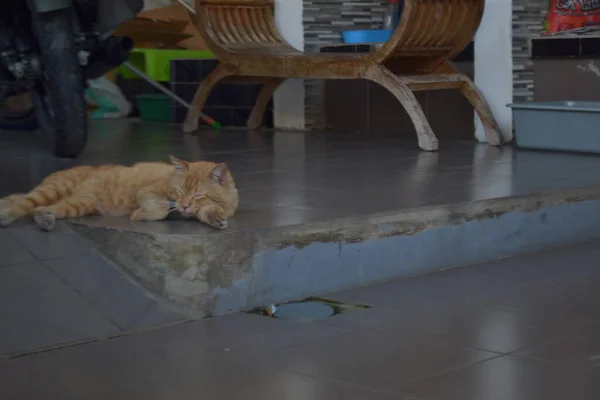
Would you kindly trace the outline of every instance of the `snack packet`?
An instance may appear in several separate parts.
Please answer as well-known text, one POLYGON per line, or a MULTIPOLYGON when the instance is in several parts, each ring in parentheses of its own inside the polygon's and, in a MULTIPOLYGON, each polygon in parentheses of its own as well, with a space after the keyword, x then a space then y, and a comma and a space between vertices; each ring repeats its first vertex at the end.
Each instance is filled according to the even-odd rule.
POLYGON ((544 34, 554 34, 565 31, 575 31, 593 27, 600 28, 600 0, 550 0, 550 4, 548 14, 544 26, 544 34))

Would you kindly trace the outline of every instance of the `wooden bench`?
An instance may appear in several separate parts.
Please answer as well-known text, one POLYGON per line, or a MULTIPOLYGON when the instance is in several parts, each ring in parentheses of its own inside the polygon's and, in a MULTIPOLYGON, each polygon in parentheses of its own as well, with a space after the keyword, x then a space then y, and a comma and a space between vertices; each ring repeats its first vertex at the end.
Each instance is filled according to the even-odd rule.
POLYGON ((256 129, 261 126, 266 108, 273 93, 284 80, 290 78, 341 79, 366 79, 376 82, 390 91, 404 107, 416 128, 419 146, 424 150, 431 151, 438 149, 438 142, 422 109, 413 92, 421 90, 459 89, 476 110, 483 124, 487 142, 492 145, 500 145, 502 141, 501 133, 486 101, 472 81, 453 67, 451 62, 472 40, 481 20, 485 0, 405 0, 400 24, 388 42, 372 53, 360 54, 306 54, 296 50, 284 41, 276 29, 274 18, 274 3, 270 0, 196 0, 196 13, 192 18, 209 48, 221 62, 201 84, 197 91, 183 127, 185 132, 195 131, 198 127, 199 115, 210 93, 217 84, 224 81, 243 80, 264 83, 248 122, 248 128, 256 129))

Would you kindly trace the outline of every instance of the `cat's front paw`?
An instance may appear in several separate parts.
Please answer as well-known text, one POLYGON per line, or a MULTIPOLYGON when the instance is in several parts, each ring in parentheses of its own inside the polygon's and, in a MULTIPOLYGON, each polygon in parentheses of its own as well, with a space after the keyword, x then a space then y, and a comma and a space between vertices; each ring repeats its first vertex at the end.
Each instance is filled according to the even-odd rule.
POLYGON ((226 217, 222 209, 218 208, 214 208, 206 212, 206 220, 207 224, 217 229, 222 230, 226 229, 228 226, 228 222, 226 217))
POLYGON ((168 212, 161 210, 148 210, 140 208, 133 212, 130 218, 133 221, 157 221, 165 219, 168 213, 168 212))
POLYGON ((47 232, 51 231, 55 228, 56 224, 56 216, 49 211, 44 209, 34 211, 33 219, 36 225, 42 230, 47 232))
POLYGON ((148 220, 147 213, 145 210, 141 209, 138 209, 132 213, 130 217, 131 220, 134 221, 141 221, 148 220))

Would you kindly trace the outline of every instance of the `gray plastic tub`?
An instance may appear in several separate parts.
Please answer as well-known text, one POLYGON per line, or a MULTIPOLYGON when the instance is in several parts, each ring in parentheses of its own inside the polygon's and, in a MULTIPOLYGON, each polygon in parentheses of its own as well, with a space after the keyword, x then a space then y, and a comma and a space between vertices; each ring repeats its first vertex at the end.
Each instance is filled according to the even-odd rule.
POLYGON ((513 109, 514 129, 516 143, 518 147, 524 148, 586 152, 600 153, 600 102, 572 101, 562 102, 538 102, 516 103, 507 105, 513 109))

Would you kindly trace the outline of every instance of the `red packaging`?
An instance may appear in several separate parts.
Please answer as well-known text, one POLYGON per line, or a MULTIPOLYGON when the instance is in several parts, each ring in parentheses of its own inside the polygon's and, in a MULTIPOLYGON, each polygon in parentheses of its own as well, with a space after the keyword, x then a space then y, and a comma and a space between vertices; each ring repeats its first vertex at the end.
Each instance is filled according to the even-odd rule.
POLYGON ((595 26, 600 26, 600 0, 550 0, 550 4, 547 18, 545 22, 545 29, 544 33, 551 34, 569 30, 575 30, 595 26))

